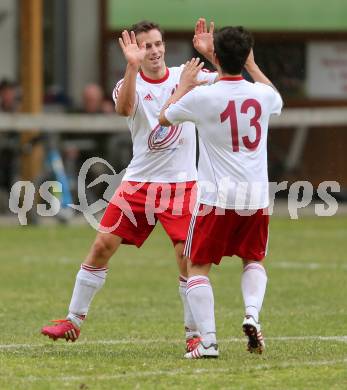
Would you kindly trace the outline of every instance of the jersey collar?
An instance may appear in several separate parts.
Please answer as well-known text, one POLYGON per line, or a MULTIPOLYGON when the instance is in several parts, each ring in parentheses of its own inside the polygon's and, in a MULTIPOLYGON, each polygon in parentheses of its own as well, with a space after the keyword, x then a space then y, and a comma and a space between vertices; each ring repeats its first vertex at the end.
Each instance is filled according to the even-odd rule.
POLYGON ((169 68, 166 68, 166 72, 164 76, 162 78, 158 79, 152 79, 146 76, 145 75, 141 69, 140 71, 140 75, 144 81, 149 82, 147 83, 157 84, 161 83, 167 80, 169 76, 169 68))
POLYGON ((241 76, 227 76, 219 78, 219 81, 240 81, 245 79, 241 76))

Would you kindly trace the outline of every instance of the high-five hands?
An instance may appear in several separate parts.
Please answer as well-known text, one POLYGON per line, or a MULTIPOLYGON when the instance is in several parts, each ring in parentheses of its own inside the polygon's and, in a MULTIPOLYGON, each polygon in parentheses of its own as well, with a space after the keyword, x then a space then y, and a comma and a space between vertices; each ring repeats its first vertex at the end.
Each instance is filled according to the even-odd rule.
POLYGON ((200 58, 193 58, 189 61, 187 61, 181 74, 180 79, 178 86, 173 95, 171 95, 165 104, 162 108, 160 113, 159 122, 162 126, 168 126, 172 124, 166 119, 164 112, 169 106, 171 104, 175 103, 182 97, 187 93, 196 87, 207 83, 207 80, 199 81, 197 78, 199 71, 204 67, 204 62, 200 62, 200 58))
POLYGON ((195 29, 195 34, 193 38, 193 43, 194 47, 198 52, 204 56, 210 61, 212 60, 214 51, 213 37, 214 29, 214 22, 210 22, 209 31, 207 28, 207 24, 205 18, 199 18, 196 24, 195 29))
POLYGON ((141 64, 145 56, 146 52, 146 44, 144 41, 139 47, 136 41, 135 33, 132 31, 129 33, 126 29, 122 33, 122 37, 119 38, 119 43, 122 50, 125 58, 129 65, 133 66, 140 67, 141 64))
POLYGON ((198 74, 204 66, 204 62, 200 62, 200 58, 193 58, 189 61, 187 61, 181 74, 179 85, 179 88, 181 88, 186 91, 189 91, 196 87, 207 83, 206 79, 203 81, 199 81, 197 78, 198 74))

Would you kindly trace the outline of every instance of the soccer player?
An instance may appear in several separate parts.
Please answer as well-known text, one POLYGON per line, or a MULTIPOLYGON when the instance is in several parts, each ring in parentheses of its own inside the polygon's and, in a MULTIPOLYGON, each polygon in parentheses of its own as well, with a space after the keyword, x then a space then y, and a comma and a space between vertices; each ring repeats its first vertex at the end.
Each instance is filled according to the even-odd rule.
MULTIPOLYGON (((175 126, 163 127, 159 125, 158 118, 161 108, 177 86, 184 66, 168 68, 165 63, 165 46, 161 29, 156 23, 144 21, 133 26, 131 32, 123 31, 119 42, 127 63, 124 78, 117 83, 113 93, 116 113, 126 116, 133 142, 133 157, 127 169, 122 183, 109 204, 101 221, 101 229, 78 273, 67 317, 53 325, 42 328, 42 333, 54 339, 63 338, 74 341, 79 337, 81 326, 88 312, 91 301, 104 284, 108 269, 108 261, 121 244, 131 244, 140 247, 147 238, 159 220, 172 241, 180 273, 179 280, 179 292, 183 303, 187 350, 191 350, 199 339, 197 328, 187 303, 186 292, 187 269, 183 251, 191 216, 189 205, 197 175, 195 163, 196 150, 194 124, 188 122, 175 126)), ((198 84, 214 82, 218 74, 201 71, 202 63, 197 74, 198 84)), ((198 47, 213 32, 213 25, 211 30, 195 34, 194 41, 198 47)))
POLYGON ((259 316, 265 293, 267 278, 263 262, 267 250, 269 217, 266 211, 268 203, 267 144, 268 123, 271 113, 280 114, 282 106, 281 96, 255 63, 253 53, 253 40, 251 34, 242 27, 225 27, 214 35, 214 60, 219 76, 218 82, 210 86, 195 86, 195 76, 198 71, 198 62, 195 58, 187 64, 175 93, 164 106, 160 115, 160 124, 166 126, 175 125, 187 121, 195 122, 200 140, 200 157, 198 169, 199 196, 196 208, 192 216, 184 252, 188 259, 188 277, 186 293, 189 305, 201 336, 201 341, 194 350, 186 353, 185 358, 192 359, 207 357, 218 357, 219 353, 216 338, 213 291, 208 276, 212 264, 219 264, 223 256, 239 256, 243 261, 243 271, 241 285, 245 308, 245 316, 243 322, 243 330, 248 338, 248 348, 250 352, 262 353, 265 346, 259 322, 259 316), (244 66, 255 82, 245 81, 241 73, 244 66))

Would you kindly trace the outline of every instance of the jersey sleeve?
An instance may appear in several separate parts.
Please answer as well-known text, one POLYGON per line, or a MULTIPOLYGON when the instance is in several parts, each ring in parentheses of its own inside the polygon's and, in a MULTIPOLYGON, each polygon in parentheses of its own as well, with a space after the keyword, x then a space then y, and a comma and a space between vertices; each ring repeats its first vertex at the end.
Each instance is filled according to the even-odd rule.
POLYGON ((175 103, 170 105, 165 111, 165 116, 169 122, 173 124, 177 124, 188 121, 195 122, 197 118, 197 116, 195 112, 196 108, 195 99, 195 90, 192 90, 185 95, 179 100, 175 103))
POLYGON ((260 83, 256 83, 260 85, 265 88, 266 88, 266 92, 267 98, 269 104, 270 114, 273 114, 280 115, 283 107, 283 102, 282 98, 280 94, 274 87, 267 84, 260 83))
POLYGON ((117 101, 119 93, 119 91, 123 83, 124 78, 123 80, 122 78, 120 81, 119 80, 113 90, 112 95, 113 100, 115 104, 116 105, 117 105, 117 101))
POLYGON ((273 87, 269 87, 272 89, 271 106, 272 111, 270 112, 273 114, 280 115, 283 107, 283 101, 281 96, 277 90, 276 91, 273 87))
POLYGON ((218 76, 218 73, 216 72, 212 72, 207 69, 203 69, 198 73, 197 77, 198 81, 207 81, 208 86, 209 85, 213 84, 218 76))

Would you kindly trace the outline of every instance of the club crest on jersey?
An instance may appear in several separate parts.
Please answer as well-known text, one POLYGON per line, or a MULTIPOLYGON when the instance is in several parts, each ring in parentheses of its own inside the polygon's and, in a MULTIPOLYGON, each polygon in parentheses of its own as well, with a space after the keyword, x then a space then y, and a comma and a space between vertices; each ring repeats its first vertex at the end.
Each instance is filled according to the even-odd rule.
POLYGON ((174 125, 167 127, 161 126, 159 123, 151 132, 148 139, 148 146, 150 150, 160 150, 165 149, 172 145, 179 137, 181 133, 182 129, 182 125, 174 125))

